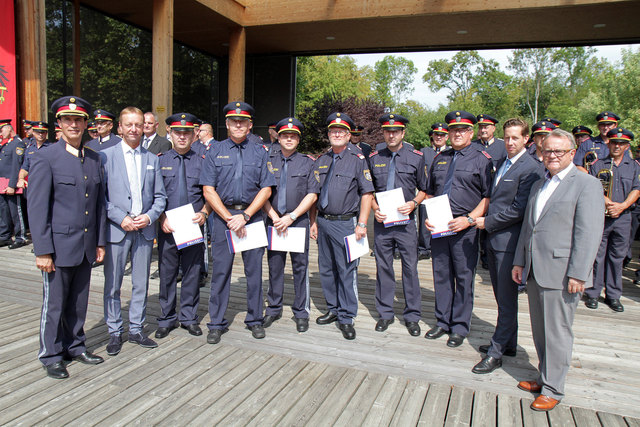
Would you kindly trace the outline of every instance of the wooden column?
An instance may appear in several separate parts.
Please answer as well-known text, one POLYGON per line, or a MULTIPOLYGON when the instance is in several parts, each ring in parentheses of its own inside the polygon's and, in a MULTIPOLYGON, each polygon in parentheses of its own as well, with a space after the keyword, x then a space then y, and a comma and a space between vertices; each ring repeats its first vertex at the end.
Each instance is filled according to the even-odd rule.
MULTIPOLYGON (((33 120, 47 120, 47 104, 46 55, 45 22, 45 0, 18 0, 16 4, 16 30, 18 43, 17 50, 19 80, 18 84, 19 98, 19 118, 33 120)), ((22 126, 19 122, 16 127, 16 132, 22 126)))
POLYGON ((153 0, 153 26, 152 59, 152 109, 157 114, 160 125, 158 128, 158 134, 164 136, 166 132, 164 124, 167 117, 171 114, 172 108, 173 73, 173 15, 174 5, 173 0, 153 0))
POLYGON ((74 69, 73 78, 73 94, 82 97, 81 88, 81 58, 80 25, 80 5, 79 0, 74 0, 74 9, 72 33, 73 40, 72 44, 73 48, 73 71, 74 69))
POLYGON ((245 93, 245 74, 246 52, 246 32, 244 27, 240 27, 232 32, 229 44, 229 62, 228 85, 228 102, 237 101, 244 101, 245 93))

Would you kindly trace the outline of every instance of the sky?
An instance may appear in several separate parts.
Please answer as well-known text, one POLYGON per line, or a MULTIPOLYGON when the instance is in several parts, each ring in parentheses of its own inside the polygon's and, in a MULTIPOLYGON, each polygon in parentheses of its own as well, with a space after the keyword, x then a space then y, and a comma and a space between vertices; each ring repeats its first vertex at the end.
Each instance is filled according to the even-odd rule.
MULTIPOLYGON (((441 103, 446 103, 447 90, 443 90, 435 93, 430 91, 426 84, 422 82, 422 77, 427 71, 429 61, 439 59, 450 59, 455 55, 457 51, 441 51, 437 52, 408 52, 392 54, 396 56, 401 56, 412 61, 418 70, 414 79, 414 92, 407 98, 415 100, 428 107, 435 108, 441 103)), ((636 44, 630 45, 622 45, 596 46, 596 56, 605 59, 610 63, 620 62, 622 49, 627 49, 632 48, 636 50, 640 48, 640 44, 636 44)), ((479 53, 483 58, 496 60, 500 65, 502 70, 507 72, 508 58, 511 52, 511 49, 500 49, 498 50, 480 50, 479 53)), ((351 55, 356 61, 357 65, 361 67, 367 65, 373 67, 377 61, 382 60, 388 53, 382 54, 367 54, 351 55)))

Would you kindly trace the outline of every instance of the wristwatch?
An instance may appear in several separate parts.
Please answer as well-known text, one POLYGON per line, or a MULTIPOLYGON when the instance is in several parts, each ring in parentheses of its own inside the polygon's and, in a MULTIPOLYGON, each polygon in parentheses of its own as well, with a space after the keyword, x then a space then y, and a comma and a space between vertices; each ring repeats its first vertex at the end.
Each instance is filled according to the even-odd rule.
POLYGON ((412 199, 411 201, 413 202, 415 206, 414 205, 414 209, 417 209, 419 204, 416 200, 412 199))
POLYGON ((245 212, 242 212, 242 215, 246 223, 247 222, 249 221, 251 217, 245 212))
POLYGON ((357 223, 357 227, 358 226, 362 228, 367 228, 367 224, 363 223, 359 223, 361 222, 357 223))
POLYGON ((466 216, 466 217, 469 224, 472 225, 475 223, 475 219, 474 219, 469 215, 466 216))
POLYGON ((289 213, 289 217, 290 217, 292 221, 295 221, 298 217, 294 212, 290 212, 292 213, 289 213))

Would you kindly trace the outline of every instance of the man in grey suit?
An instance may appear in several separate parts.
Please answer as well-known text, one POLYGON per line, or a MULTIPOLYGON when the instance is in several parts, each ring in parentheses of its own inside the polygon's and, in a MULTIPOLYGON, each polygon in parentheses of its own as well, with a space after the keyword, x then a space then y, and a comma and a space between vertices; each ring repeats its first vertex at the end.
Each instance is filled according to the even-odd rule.
POLYGON ((572 325, 576 308, 586 287, 592 287, 592 269, 603 231, 605 206, 602 186, 596 178, 580 172, 572 163, 576 149, 575 141, 570 133, 560 129, 554 129, 543 143, 543 162, 548 172, 545 179, 538 180, 532 188, 513 262, 512 277, 516 283, 527 283, 529 306, 533 337, 539 361, 539 377, 533 381, 521 381, 517 387, 533 393, 541 393, 530 406, 539 412, 553 409, 564 396, 564 385, 571 359, 573 340, 572 325))
POLYGON ((152 112, 146 112, 144 115, 144 121, 142 147, 152 153, 157 155, 166 152, 172 148, 172 144, 168 139, 157 134, 157 129, 159 124, 158 119, 156 114, 152 112))
POLYGON ((129 311, 129 341, 147 348, 154 348, 158 345, 143 333, 145 317, 150 263, 153 244, 156 233, 155 222, 163 212, 166 204, 166 194, 160 169, 158 165, 158 157, 140 146, 144 117, 140 109, 133 107, 127 107, 120 113, 120 130, 124 140, 120 143, 102 151, 107 205, 107 247, 104 270, 105 276, 104 303, 105 318, 111 337, 106 350, 109 355, 118 355, 122 346, 121 336, 124 331, 121 311, 120 290, 127 258, 130 253, 132 268, 132 293, 129 311))
POLYGON ((525 146, 529 133, 529 125, 521 119, 515 118, 506 121, 503 126, 504 134, 504 141, 507 157, 498 167, 493 182, 492 195, 486 217, 476 218, 476 227, 487 232, 487 260, 494 293, 498 307, 498 317, 494 334, 489 345, 480 346, 480 351, 487 354, 472 370, 475 374, 489 373, 502 365, 502 355, 515 356, 517 343, 518 286, 512 281, 511 274, 514 254, 527 202, 533 183, 543 176, 543 167, 528 154, 525 146))

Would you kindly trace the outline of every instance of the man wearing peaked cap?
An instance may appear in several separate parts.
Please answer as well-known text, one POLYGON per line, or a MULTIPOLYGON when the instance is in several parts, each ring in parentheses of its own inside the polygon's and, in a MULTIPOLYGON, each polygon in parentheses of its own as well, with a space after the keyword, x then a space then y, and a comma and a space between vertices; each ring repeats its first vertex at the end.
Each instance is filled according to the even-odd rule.
MULTIPOLYGON (((321 187, 313 175, 314 158, 296 151, 304 128, 298 119, 290 117, 281 120, 276 125, 280 149, 269 151, 269 166, 273 171, 277 184, 272 193, 270 200, 265 203, 264 210, 268 217, 267 224, 273 227, 270 235, 285 233, 291 227, 304 228, 308 237, 310 224, 315 222, 315 212, 308 212, 315 203, 321 187)), ((304 253, 290 252, 293 275, 293 285, 295 293, 292 308, 297 331, 304 332, 308 330, 309 307, 308 276, 308 260, 309 242, 306 237, 304 253)), ((282 316, 284 289, 284 269, 286 261, 286 251, 267 250, 269 269, 269 289, 267 297, 268 304, 262 326, 268 327, 282 316)))
POLYGON ((372 151, 372 147, 368 144, 362 140, 363 136, 364 127, 359 125, 355 125, 354 129, 351 130, 351 143, 362 151, 363 155, 368 159, 368 158, 372 151))
POLYGON ((357 272, 358 259, 350 261, 345 257, 346 250, 345 237, 355 234, 357 241, 366 237, 367 220, 370 213, 373 188, 371 175, 366 161, 360 150, 349 144, 352 121, 346 113, 336 112, 327 117, 328 136, 331 149, 318 158, 314 166, 314 177, 321 189, 318 201, 318 218, 316 224, 311 225, 310 236, 318 239, 318 261, 320 278, 327 306, 327 312, 316 319, 316 323, 326 325, 337 321, 344 338, 350 340, 355 339, 356 333, 353 324, 358 309, 357 272))
POLYGON ((30 139, 32 136, 32 126, 33 122, 29 120, 23 119, 22 122, 24 133, 24 139, 30 139))
POLYGON ((22 163, 25 149, 25 144, 14 132, 10 119, 0 120, 0 178, 5 178, 0 186, 0 246, 8 246, 11 250, 27 245, 25 224, 23 212, 22 190, 17 188, 19 177, 19 170, 22 163), (15 236, 15 242, 10 239, 15 236))
MULTIPOLYGON (((240 101, 227 104, 223 109, 228 138, 211 146, 206 157, 200 177, 200 184, 204 186, 204 197, 214 210, 212 233, 212 258, 217 262, 212 275, 209 305, 210 321, 207 325, 209 331, 206 342, 216 344, 220 342, 222 334, 228 330, 229 321, 225 317, 230 295, 231 272, 235 255, 228 244, 226 234, 232 232, 242 239, 246 234, 246 225, 263 222, 262 208, 271 195, 272 189, 276 184, 274 176, 268 167, 268 153, 263 145, 258 144, 249 138, 254 110, 249 104, 240 101)), ((259 339, 266 337, 263 326, 262 263, 265 248, 257 248, 242 252, 244 271, 247 281, 247 314, 244 322, 254 338, 259 339)))
POLYGON ((88 133, 91 138, 91 139, 95 139, 99 136, 95 122, 92 121, 88 123, 88 127, 87 129, 88 133))
POLYGON ((115 115, 105 110, 99 109, 94 111, 94 121, 97 127, 98 137, 88 142, 86 146, 96 151, 103 150, 117 144, 121 141, 121 138, 112 133, 113 125, 115 119, 115 115))
POLYGON ((278 138, 278 133, 276 128, 278 123, 278 121, 272 121, 267 125, 270 142, 270 143, 274 144, 273 143, 277 142, 278 138))
MULTIPOLYGON (((432 253, 434 284, 436 301, 435 305, 436 325, 428 331, 425 337, 429 339, 436 339, 449 332, 448 347, 460 346, 469 332, 473 305, 474 276, 478 257, 478 241, 475 219, 482 216, 486 213, 491 191, 491 175, 493 166, 489 156, 472 146, 473 126, 477 120, 475 116, 465 111, 453 111, 446 115, 445 121, 448 125, 452 149, 440 153, 434 161, 429 174, 427 193, 429 198, 447 194, 454 219, 449 222, 447 231, 432 239, 432 253)), ((433 232, 435 228, 427 219, 424 224, 433 232)))
POLYGON ((623 289, 622 276, 623 262, 630 244, 630 232, 632 220, 632 211, 635 203, 640 195, 640 165, 625 154, 634 138, 633 133, 625 128, 612 128, 607 134, 609 151, 608 156, 595 162, 590 168, 589 173, 596 178, 600 178, 605 190, 605 201, 606 213, 602 238, 593 268, 593 287, 585 290, 585 304, 588 308, 595 309, 598 305, 598 299, 603 289, 605 293, 604 302, 613 310, 620 313, 625 309, 620 302, 623 289))
POLYGON ((496 124, 500 122, 491 116, 485 114, 481 114, 476 117, 478 126, 477 138, 471 143, 475 143, 481 151, 486 151, 491 156, 494 167, 494 170, 506 157, 506 152, 503 140, 494 136, 496 128, 496 124))
POLYGON ((557 127, 559 127, 562 123, 561 121, 554 118, 548 117, 546 117, 541 120, 542 121, 550 122, 553 124, 557 127))
MULTIPOLYGON (((596 116, 596 118, 599 135, 584 142, 577 148, 573 161, 580 171, 587 172, 585 161, 585 157, 588 152, 594 152, 598 159, 604 158, 609 155, 608 143, 608 139, 607 135, 609 131, 617 127, 618 123, 621 119, 618 115, 610 111, 603 111, 596 116)), ((631 157, 627 149, 624 155, 631 157)))
POLYGON ((87 312, 92 262, 101 262, 105 254, 106 236, 106 211, 103 176, 99 154, 83 146, 82 139, 91 105, 81 97, 67 96, 53 102, 51 109, 63 134, 59 141, 37 151, 30 160, 29 173, 29 217, 37 266, 43 273, 43 301, 40 331, 40 349, 38 357, 50 377, 59 379, 69 377, 64 359, 71 358, 85 364, 97 364, 103 362, 102 358, 87 351, 83 327, 87 312))
POLYGON ((533 143, 528 149, 529 154, 536 160, 542 165, 542 144, 550 132, 557 128, 553 123, 545 121, 540 121, 532 126, 532 137, 533 143))
POLYGON ((591 138, 593 131, 589 128, 585 126, 581 125, 577 126, 572 129, 572 134, 573 134, 576 141, 576 144, 579 146, 585 141, 591 138))
POLYGON ((27 147, 19 174, 18 188, 26 188, 28 184, 26 179, 29 171, 33 156, 41 149, 52 144, 47 139, 49 124, 41 121, 34 121, 32 124, 32 129, 34 142, 27 147))
POLYGON ((62 130, 60 126, 56 123, 55 128, 55 140, 58 141, 59 141, 62 136, 62 130))

